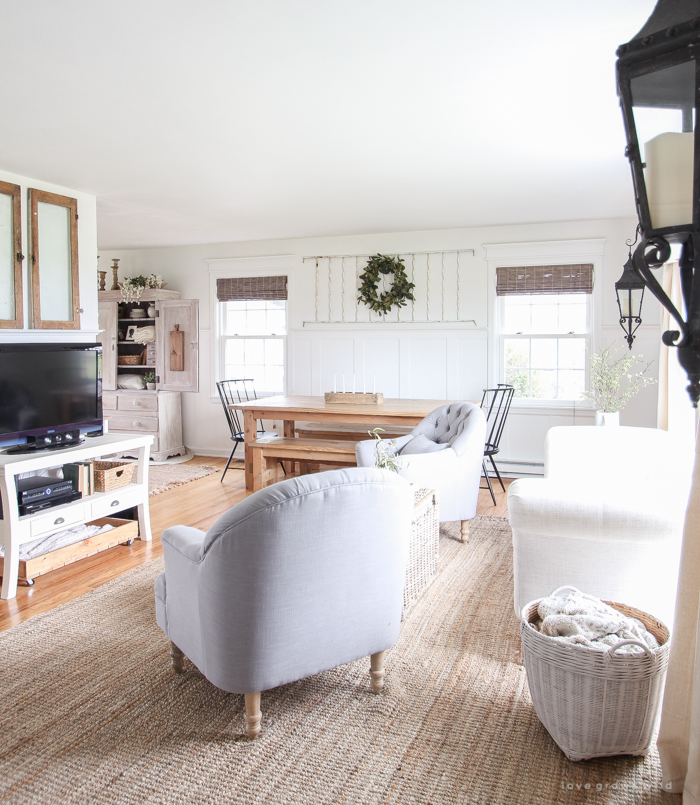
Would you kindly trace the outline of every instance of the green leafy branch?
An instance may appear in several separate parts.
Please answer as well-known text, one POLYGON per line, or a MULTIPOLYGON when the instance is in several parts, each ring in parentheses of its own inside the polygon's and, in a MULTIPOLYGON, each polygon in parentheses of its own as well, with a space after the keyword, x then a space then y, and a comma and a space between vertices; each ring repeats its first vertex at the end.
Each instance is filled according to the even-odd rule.
POLYGON ((591 389, 583 392, 584 397, 594 402, 598 410, 609 413, 620 412, 632 398, 643 388, 658 382, 647 374, 653 361, 645 364, 641 370, 632 371, 633 367, 642 362, 642 355, 634 356, 626 352, 622 358, 616 358, 619 348, 611 345, 597 353, 589 353, 591 389))
POLYGON ((400 468, 400 460, 393 451, 396 447, 396 439, 388 441, 383 440, 379 434, 380 432, 384 432, 384 428, 377 427, 367 433, 376 439, 375 452, 376 460, 374 465, 378 468, 387 469, 394 472, 398 472, 400 468))

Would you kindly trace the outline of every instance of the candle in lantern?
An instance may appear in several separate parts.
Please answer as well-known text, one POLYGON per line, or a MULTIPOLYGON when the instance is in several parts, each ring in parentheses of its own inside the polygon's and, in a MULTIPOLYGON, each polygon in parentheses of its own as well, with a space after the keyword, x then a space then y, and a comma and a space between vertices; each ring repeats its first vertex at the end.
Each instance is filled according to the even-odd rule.
POLYGON ((694 132, 665 132, 644 143, 645 164, 645 183, 653 228, 692 224, 694 132))

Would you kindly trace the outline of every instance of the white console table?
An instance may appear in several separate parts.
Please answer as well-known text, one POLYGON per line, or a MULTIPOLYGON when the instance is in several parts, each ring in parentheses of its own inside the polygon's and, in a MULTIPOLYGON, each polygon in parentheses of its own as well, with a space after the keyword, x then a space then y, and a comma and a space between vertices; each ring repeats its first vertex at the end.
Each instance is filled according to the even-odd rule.
POLYGON ((0 490, 3 518, 0 522, 0 541, 4 546, 4 563, 1 599, 10 599, 16 597, 19 563, 19 546, 43 536, 133 507, 137 507, 140 539, 151 541, 148 495, 148 468, 150 447, 153 441, 153 435, 109 434, 100 437, 88 438, 81 444, 67 449, 38 451, 34 453, 10 455, 0 453, 0 490), (139 451, 136 478, 129 484, 109 492, 99 493, 31 515, 19 517, 16 479, 19 474, 58 467, 66 463, 95 459, 128 450, 139 451))

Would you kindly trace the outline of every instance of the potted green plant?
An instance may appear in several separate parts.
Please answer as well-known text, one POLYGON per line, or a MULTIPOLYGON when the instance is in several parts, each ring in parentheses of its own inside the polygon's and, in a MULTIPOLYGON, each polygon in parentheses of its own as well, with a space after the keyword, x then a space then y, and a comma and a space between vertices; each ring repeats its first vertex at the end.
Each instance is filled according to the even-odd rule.
POLYGON ((648 376, 648 370, 653 362, 643 364, 642 355, 635 356, 625 351, 622 357, 617 357, 620 348, 613 344, 595 353, 589 353, 590 363, 590 390, 583 392, 584 397, 594 402, 596 406, 596 425, 619 425, 619 415, 629 401, 643 388, 658 381, 648 376), (633 371, 641 363, 641 370, 633 371))
POLYGON ((144 380, 146 384, 146 388, 149 390, 156 390, 155 373, 152 369, 144 373, 144 380))

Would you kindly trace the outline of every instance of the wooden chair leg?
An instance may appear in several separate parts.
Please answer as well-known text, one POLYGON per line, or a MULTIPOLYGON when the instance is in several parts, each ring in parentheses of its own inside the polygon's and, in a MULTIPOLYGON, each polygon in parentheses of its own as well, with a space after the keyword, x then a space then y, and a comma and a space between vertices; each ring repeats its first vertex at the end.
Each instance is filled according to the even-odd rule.
POLYGON ((244 695, 245 701, 245 713, 246 731, 249 739, 254 740, 260 734, 261 728, 261 714, 260 705, 261 695, 258 691, 257 693, 247 694, 244 695))
POLYGON ((184 672, 184 665, 185 655, 171 640, 171 649, 170 653, 172 666, 175 673, 179 674, 184 672))
POLYGON ((370 672, 372 692, 375 694, 379 694, 382 690, 384 686, 385 669, 384 671, 385 650, 371 655, 371 668, 370 672))
POLYGON ((466 543, 469 537, 470 521, 468 520, 461 520, 461 539, 462 543, 466 543))

